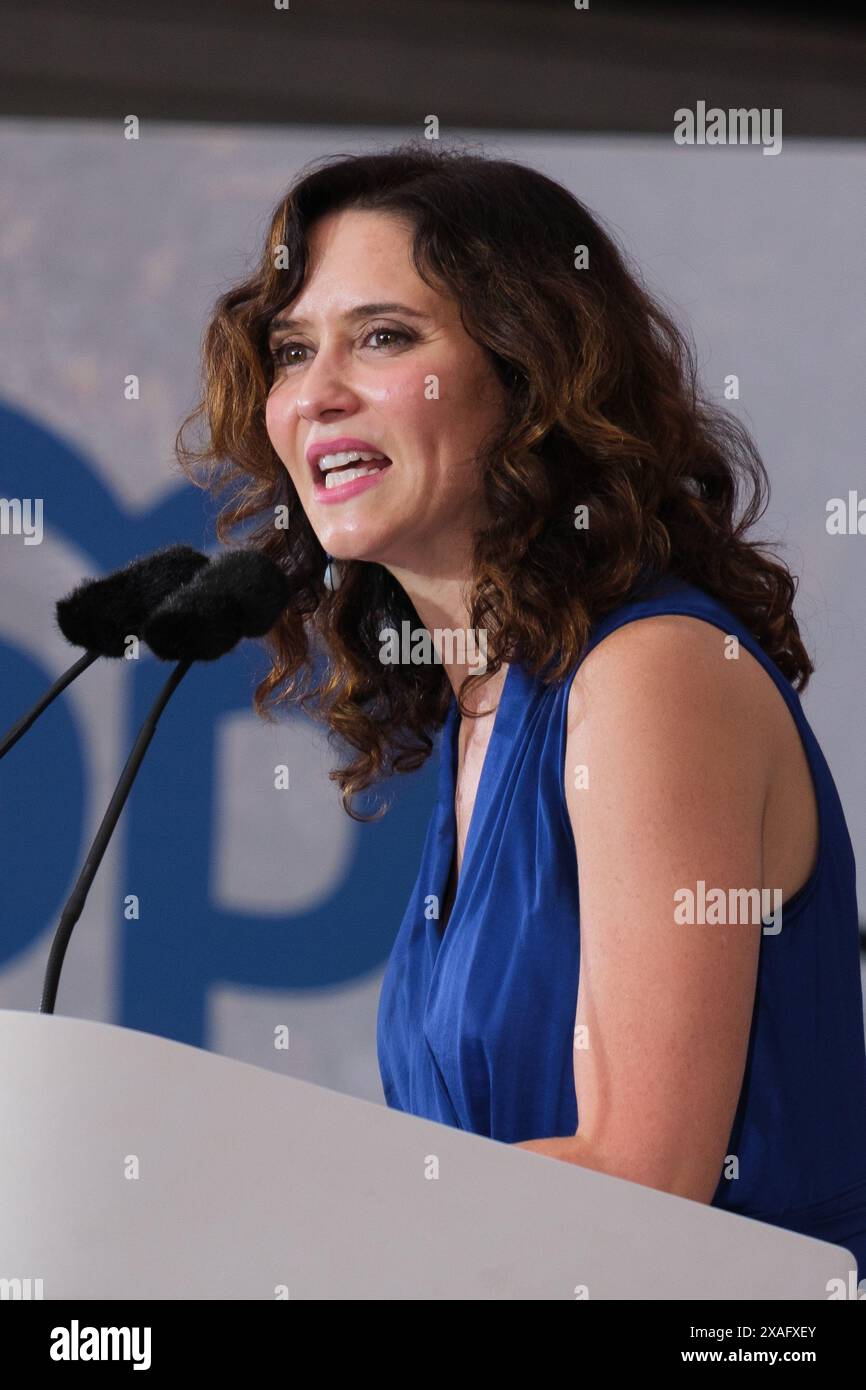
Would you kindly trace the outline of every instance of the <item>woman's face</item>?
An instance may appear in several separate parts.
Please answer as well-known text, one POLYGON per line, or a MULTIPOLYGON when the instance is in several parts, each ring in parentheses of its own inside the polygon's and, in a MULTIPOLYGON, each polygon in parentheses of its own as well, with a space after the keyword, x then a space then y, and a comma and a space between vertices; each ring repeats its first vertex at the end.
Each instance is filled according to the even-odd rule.
POLYGON ((465 559, 473 531, 482 518, 477 447, 504 411, 504 390, 484 350, 464 331, 456 302, 426 286, 410 264, 411 231, 399 218, 369 211, 349 210, 325 217, 311 230, 309 275, 297 298, 275 317, 293 319, 290 328, 272 324, 270 348, 277 354, 266 410, 266 429, 322 546, 337 559, 362 559, 416 572, 449 574, 465 559), (310 448, 349 438, 390 459, 390 465, 365 478, 328 488, 317 461, 307 459, 310 448), (392 305, 377 312, 364 306, 392 305))

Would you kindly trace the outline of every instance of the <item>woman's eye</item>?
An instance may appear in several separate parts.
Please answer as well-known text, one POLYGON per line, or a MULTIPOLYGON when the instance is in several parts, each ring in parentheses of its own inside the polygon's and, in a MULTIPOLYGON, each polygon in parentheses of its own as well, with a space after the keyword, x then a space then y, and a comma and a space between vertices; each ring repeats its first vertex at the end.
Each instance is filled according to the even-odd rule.
POLYGON ((271 350, 270 356, 275 364, 282 366, 296 365, 286 360, 286 354, 292 351, 299 350, 306 350, 304 345, 293 343, 284 343, 271 350))
MULTIPOLYGON (((294 341, 288 341, 271 350, 270 356, 276 365, 288 367, 303 364, 303 359, 291 359, 290 354, 294 352, 305 352, 310 350, 307 346, 294 341)), ((384 336, 403 344, 412 341, 412 335, 405 331, 382 326, 371 329, 364 342, 369 343, 370 338, 384 336)), ((382 351, 395 344, 391 343, 374 347, 373 351, 382 351)))
POLYGON ((373 328, 367 338, 382 335, 390 336, 393 339, 401 340, 403 343, 410 341, 411 335, 404 331, 386 327, 373 328))

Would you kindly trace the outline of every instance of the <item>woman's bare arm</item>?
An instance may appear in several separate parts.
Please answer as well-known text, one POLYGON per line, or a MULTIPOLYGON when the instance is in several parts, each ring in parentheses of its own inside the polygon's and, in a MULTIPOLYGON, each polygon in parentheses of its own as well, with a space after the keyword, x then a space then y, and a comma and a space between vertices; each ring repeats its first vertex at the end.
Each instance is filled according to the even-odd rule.
POLYGON ((570 695, 564 786, 579 864, 581 960, 575 1031, 574 1074, 579 1120, 577 1135, 526 1141, 523 1147, 700 1201, 710 1201, 718 1184, 743 1077, 754 1000, 761 921, 677 923, 677 890, 722 889, 729 905, 731 889, 763 888, 762 825, 770 777, 771 741, 754 679, 768 679, 748 652, 727 658, 724 632, 703 622, 678 616, 638 620, 614 632, 592 652, 577 672, 570 695), (588 769, 588 787, 574 786, 578 768, 588 769))

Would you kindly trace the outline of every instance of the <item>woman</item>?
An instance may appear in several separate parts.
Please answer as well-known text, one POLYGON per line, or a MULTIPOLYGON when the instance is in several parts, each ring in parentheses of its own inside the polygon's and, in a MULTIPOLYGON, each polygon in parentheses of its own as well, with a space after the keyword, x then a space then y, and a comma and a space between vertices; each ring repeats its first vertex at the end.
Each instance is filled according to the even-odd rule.
POLYGON ((409 143, 388 152, 329 160, 302 175, 275 209, 258 269, 219 300, 204 341, 204 398, 178 434, 181 463, 230 495, 218 521, 221 540, 253 521, 246 539, 274 556, 294 582, 294 599, 270 640, 274 664, 255 694, 260 715, 288 699, 306 706, 355 752, 336 773, 345 805, 388 775, 421 767, 441 729, 438 793, 415 887, 383 978, 378 1024, 379 1061, 387 1104, 506 1142, 842 1244, 866 1261, 866 1078, 853 851, 832 777, 798 700, 813 669, 791 610, 797 584, 784 566, 744 537, 761 512, 764 465, 744 428, 698 395, 693 353, 595 217, 563 187, 519 164, 409 143), (393 634, 437 635, 441 660, 412 661, 393 634), (203 449, 183 445, 185 425, 202 416, 210 429, 203 449), (314 641, 329 659, 323 679, 313 678, 314 641), (737 520, 734 501, 745 483, 748 505, 737 520))

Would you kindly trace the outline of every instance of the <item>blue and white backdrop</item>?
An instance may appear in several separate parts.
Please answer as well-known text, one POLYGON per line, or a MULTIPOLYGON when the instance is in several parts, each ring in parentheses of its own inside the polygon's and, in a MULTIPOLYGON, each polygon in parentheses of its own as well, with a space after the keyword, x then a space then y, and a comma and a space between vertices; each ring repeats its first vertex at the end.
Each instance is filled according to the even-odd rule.
MULTIPOLYGON (((42 499, 42 534, 0 533, 0 725, 4 730, 74 658, 54 624, 54 602, 77 583, 174 539, 214 550, 210 507, 172 462, 173 435, 197 394, 199 338, 212 300, 252 266, 272 207, 302 163, 321 154, 387 145, 412 133, 143 125, 138 141, 124 139, 122 123, 4 120, 0 125, 3 158, 0 335, 0 498, 42 499), (140 399, 127 400, 123 381, 132 373, 140 380, 140 399)), ((382 1100, 375 1055, 375 1012, 382 970, 411 887, 433 793, 434 767, 393 783, 397 804, 380 824, 362 827, 345 817, 327 773, 331 757, 322 729, 298 714, 266 726, 251 712, 252 689, 266 668, 261 647, 248 643, 218 665, 194 667, 169 705, 69 948, 56 1011, 156 1032, 369 1099, 382 1100), (277 763, 290 768, 288 791, 273 787, 277 763), (289 1050, 274 1050, 274 1028, 289 1029, 289 1050)), ((773 159, 750 147, 677 147, 671 139, 483 135, 485 149, 532 163, 574 189, 626 243, 653 289, 693 328, 705 383, 720 400, 736 375, 740 397, 728 402, 756 433, 774 489, 761 533, 784 543, 784 557, 802 580, 796 613, 818 670, 803 700, 839 785, 859 860, 866 847, 866 746, 862 724, 866 666, 866 533, 830 534, 826 520, 831 499, 866 493, 862 427, 864 350, 862 208, 866 155, 862 144, 789 141, 773 159)), ((140 661, 96 664, 73 686, 0 765, 0 1008, 37 1009, 50 939, 140 722, 167 672, 143 651, 140 661)))

